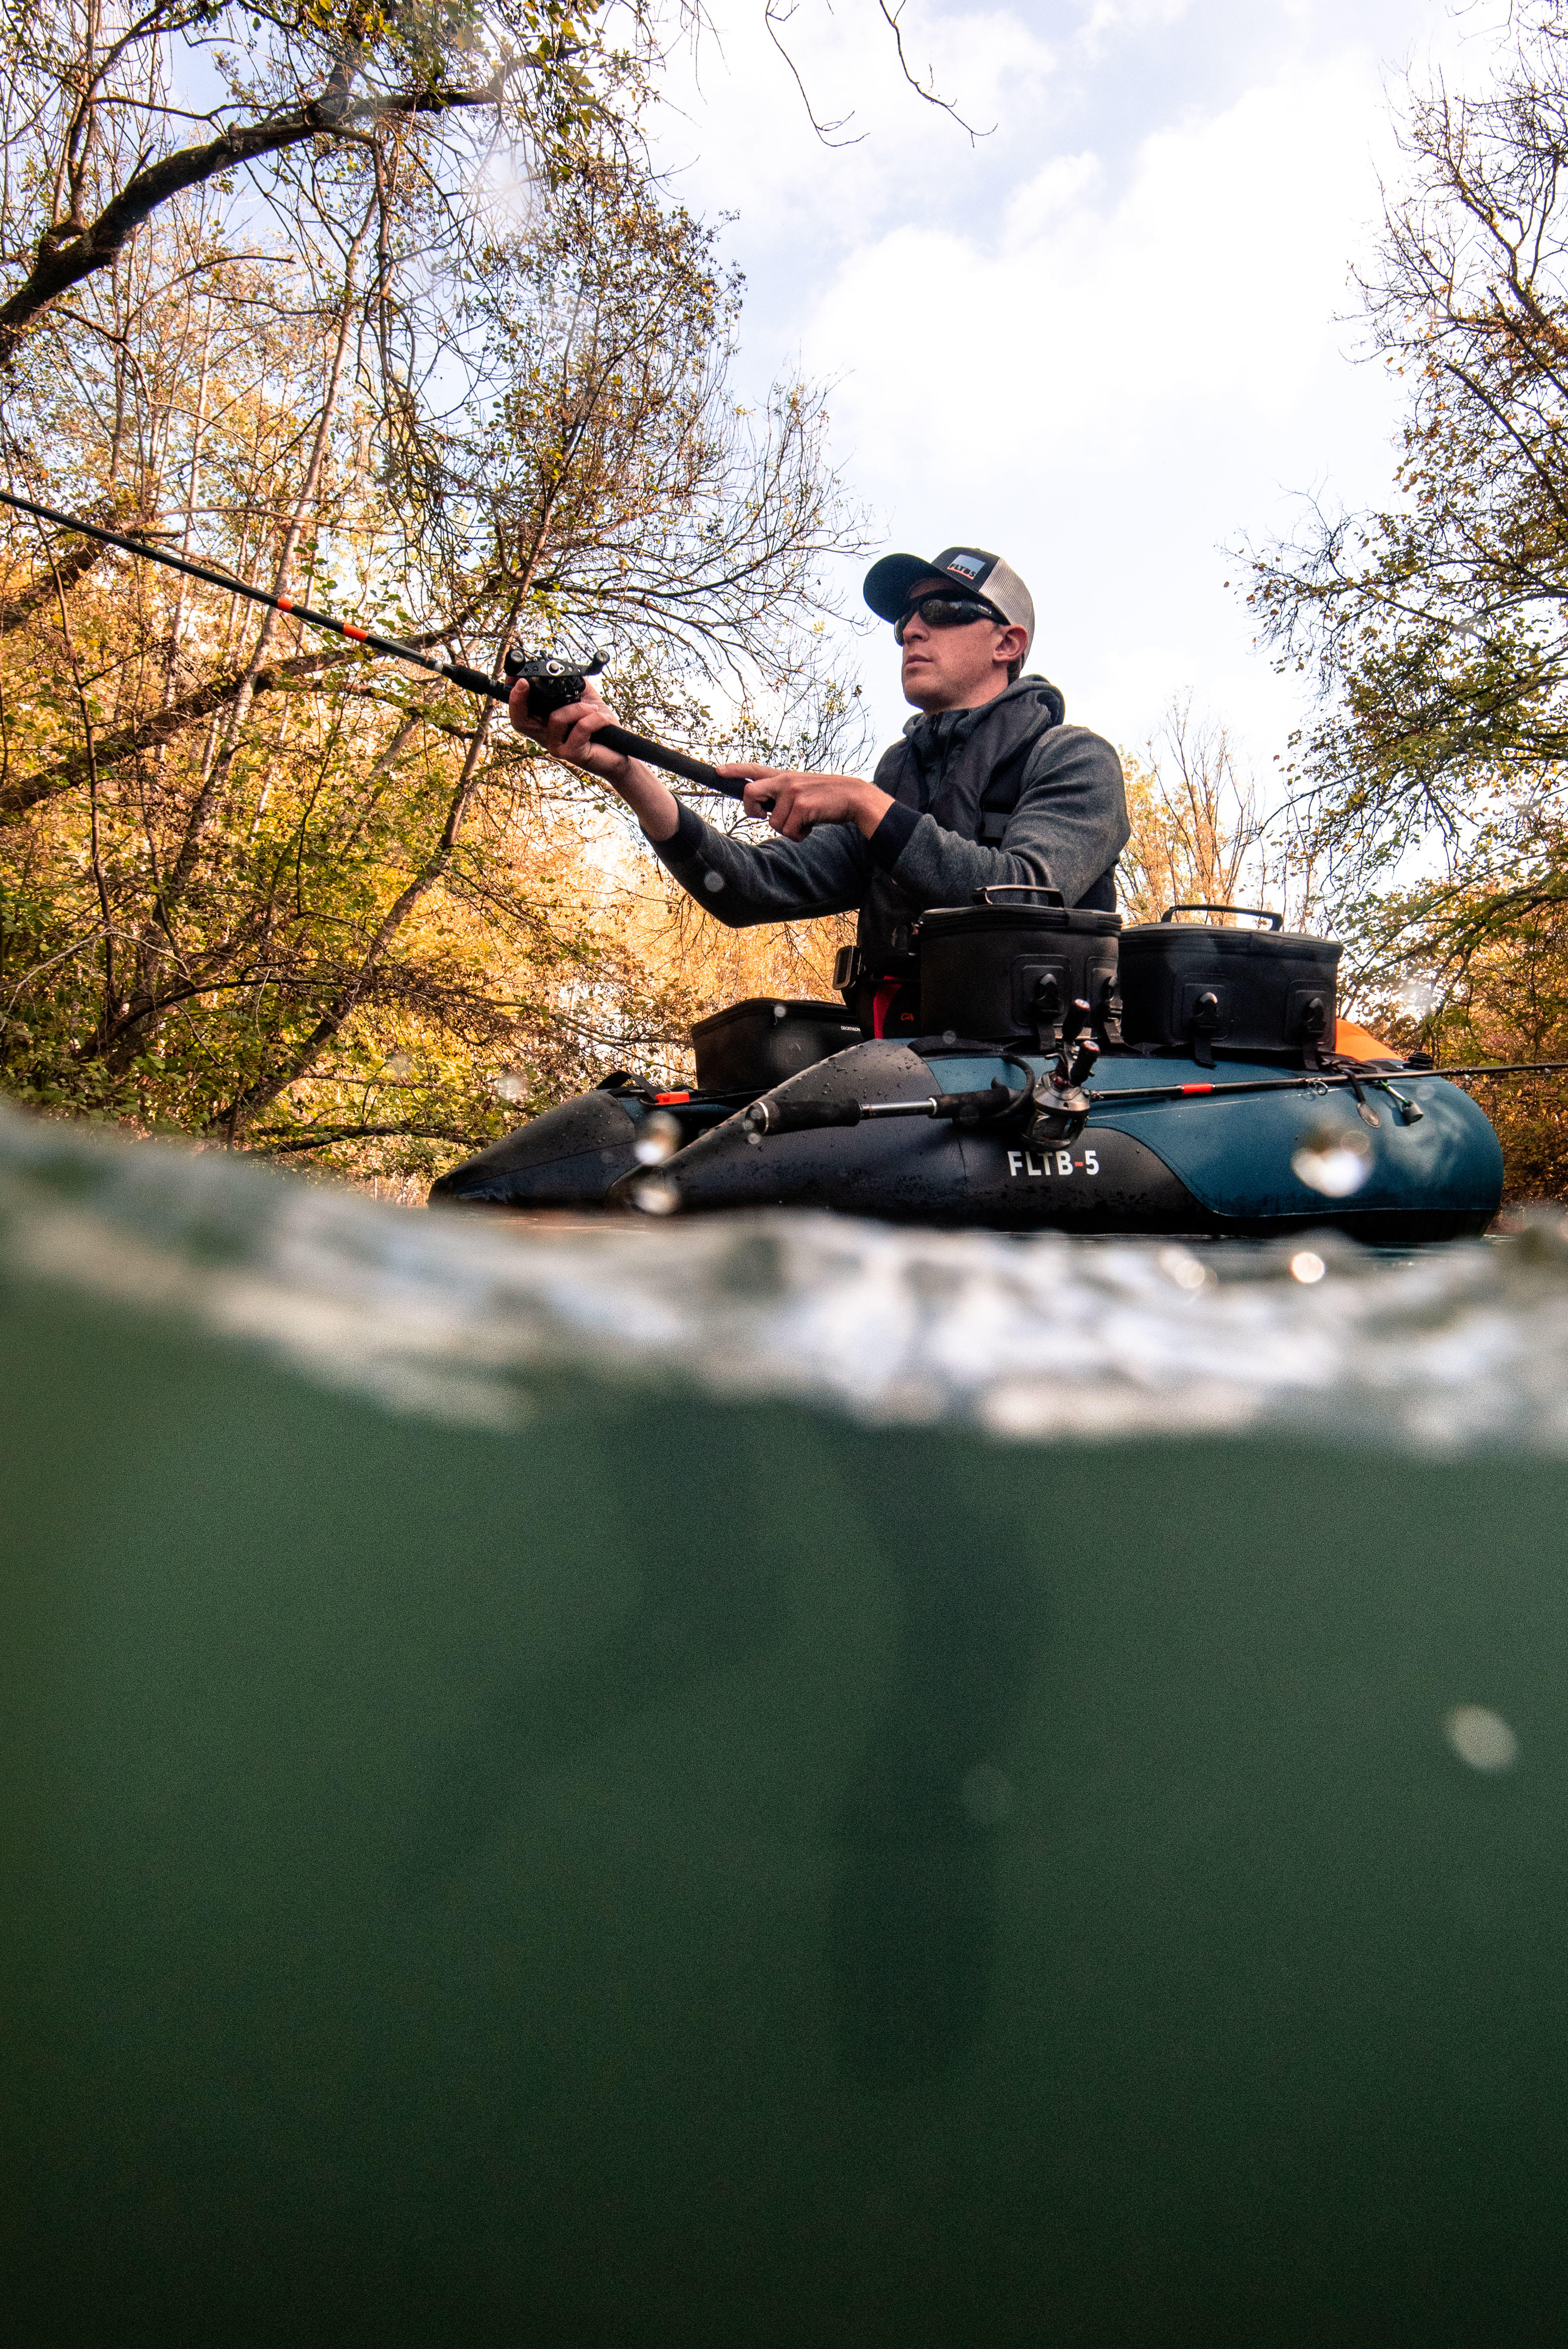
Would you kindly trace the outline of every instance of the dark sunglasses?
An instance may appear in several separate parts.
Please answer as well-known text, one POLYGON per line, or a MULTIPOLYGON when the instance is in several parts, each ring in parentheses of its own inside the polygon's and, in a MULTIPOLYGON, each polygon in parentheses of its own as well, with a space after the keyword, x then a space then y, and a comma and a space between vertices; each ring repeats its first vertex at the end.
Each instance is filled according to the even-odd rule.
POLYGON ((933 594, 921 598, 907 607, 894 625, 894 641, 902 647, 908 621, 917 616, 931 629, 947 629, 971 625, 981 620, 1003 626, 1010 625, 999 613, 979 599, 933 594))

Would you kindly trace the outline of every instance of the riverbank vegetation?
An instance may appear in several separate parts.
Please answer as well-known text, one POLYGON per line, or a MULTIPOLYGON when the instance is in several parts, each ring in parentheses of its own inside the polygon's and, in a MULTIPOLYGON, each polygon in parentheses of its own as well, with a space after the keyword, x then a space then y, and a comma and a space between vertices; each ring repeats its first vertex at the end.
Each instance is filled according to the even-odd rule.
MULTIPOLYGON (((155 6, 130 33, 93 5, 50 0, 4 36, 5 477, 7 485, 497 674, 506 649, 610 650, 614 696, 626 720, 717 756, 855 757, 856 701, 820 662, 824 559, 857 530, 827 455, 822 394, 792 380, 748 412, 728 382, 740 287, 717 262, 711 230, 667 197, 642 154, 653 34, 562 7, 392 18, 261 13, 245 50, 223 9, 155 6)), ((533 753, 494 706, 150 564, 30 524, 9 529, 0 574, 0 1081, 24 1102, 185 1132, 357 1174, 424 1174, 620 1062, 675 1074, 689 1022, 722 987, 821 992, 836 938, 803 929, 709 937, 599 792, 533 753)))
MULTIPOLYGON (((1312 509, 1297 539, 1255 555, 1252 601, 1281 666, 1316 675, 1321 713, 1295 746, 1298 850, 1315 859, 1360 1002, 1399 1041, 1434 1047, 1445 1060, 1568 1058, 1568 34, 1556 9, 1520 11, 1488 81, 1464 93, 1438 81, 1408 89, 1401 119, 1405 172, 1389 196, 1378 252, 1360 284, 1373 360, 1398 372, 1408 403, 1387 504, 1356 515, 1312 509)), ((1485 1099, 1503 1134, 1513 1195, 1568 1195, 1568 1118, 1561 1080, 1488 1087, 1485 1099)))
MULTIPOLYGON (((829 559, 864 532, 830 461, 823 390, 791 379, 749 408, 732 388, 741 285, 649 165, 645 140, 673 16, 579 0, 449 0, 419 11, 156 0, 131 17, 94 0, 40 0, 0 34, 0 473, 13 490, 128 529, 496 674, 507 649, 609 650, 613 694, 627 721, 707 753, 855 767, 868 755, 854 692, 826 659, 829 559)), ((0 555, 0 1087, 36 1108, 181 1132, 367 1179, 414 1182, 620 1064, 679 1080, 690 1020, 729 995, 825 993, 841 924, 734 933, 702 920, 602 792, 532 752, 493 706, 69 533, 15 523, 0 555)), ((1350 1000, 1382 1032, 1455 1059, 1568 1056, 1568 285, 1564 281, 1568 38, 1550 10, 1517 22, 1492 83, 1474 93, 1415 89, 1403 118, 1407 167, 1363 286, 1373 359, 1399 372, 1409 409, 1385 509, 1311 516, 1296 541, 1253 554, 1253 598, 1266 644, 1321 686, 1319 717, 1294 746, 1295 830, 1266 823, 1222 731, 1179 704, 1148 758, 1131 760, 1123 910, 1146 920, 1174 901, 1274 897, 1346 936, 1350 1000)), ((1568 1121, 1551 1083, 1498 1092, 1513 1192, 1568 1194, 1568 1121)))

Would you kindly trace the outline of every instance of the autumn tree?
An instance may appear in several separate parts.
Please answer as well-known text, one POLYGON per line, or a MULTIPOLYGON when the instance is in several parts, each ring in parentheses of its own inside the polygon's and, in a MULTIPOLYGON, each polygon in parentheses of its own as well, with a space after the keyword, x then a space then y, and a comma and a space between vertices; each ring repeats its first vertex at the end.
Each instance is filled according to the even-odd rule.
POLYGON ((1252 600, 1283 666, 1315 676, 1323 713, 1299 743, 1302 805, 1317 843, 1346 883, 1371 884, 1412 846, 1431 841, 1461 854, 1479 825, 1505 807, 1542 805, 1559 792, 1568 740, 1568 286, 1563 187, 1568 158, 1568 47, 1554 12, 1520 27, 1490 89, 1466 96, 1439 82, 1408 89, 1402 124, 1406 179, 1389 199, 1377 265, 1361 281, 1374 357, 1401 375, 1410 401, 1389 506, 1363 515, 1314 513, 1299 539, 1258 555, 1252 600))
MULTIPOLYGON (((1361 283, 1373 359, 1398 373, 1408 401, 1390 500, 1378 512, 1311 514, 1296 539, 1254 556, 1252 601, 1282 667, 1315 678, 1319 713, 1296 741, 1296 812, 1302 837, 1319 862, 1353 987, 1400 1040, 1433 1044, 1449 1058, 1559 1056, 1568 1048, 1563 908, 1568 887, 1563 785, 1568 774, 1568 45, 1558 11, 1521 11, 1480 87, 1456 90, 1441 78, 1407 87, 1399 119, 1405 169, 1387 200, 1378 254, 1361 283)), ((1511 1181, 1563 1186, 1568 1152, 1540 1126, 1556 1116, 1527 1094, 1488 1093, 1510 1149, 1511 1181)))
MULTIPOLYGON (((302 155, 294 244, 255 259, 250 222, 207 196, 168 205, 67 309, 48 312, 12 370, 12 479, 52 502, 119 512, 273 588, 346 606, 493 673, 508 643, 609 646, 632 712, 765 750, 769 722, 810 736, 852 706, 813 666, 821 557, 847 533, 841 497, 825 458, 820 398, 795 384, 748 417, 727 389, 735 297, 702 224, 665 201, 619 138, 601 137, 504 216, 483 214, 437 250, 417 124, 393 155, 330 147, 302 155)), ((0 1047, 11 1088, 39 1103, 175 1123, 284 1153, 385 1144, 427 1166, 627 1056, 669 1061, 691 1018, 689 954, 676 974, 650 956, 649 874, 603 802, 462 697, 150 567, 15 533, 0 603, 0 1047)))
POLYGON ((1174 695, 1142 757, 1122 754, 1131 835, 1119 860, 1122 915, 1130 923, 1157 922, 1172 905, 1289 905, 1293 920, 1305 920, 1312 895, 1310 872, 1292 866, 1264 813, 1254 781, 1239 763, 1226 727, 1197 711, 1190 693, 1174 695))
MULTIPOLYGON (((395 172, 418 127, 427 196, 435 206, 460 213, 466 181, 489 144, 500 140, 555 167, 595 122, 616 122, 628 88, 627 59, 611 52, 604 9, 593 0, 436 0, 436 5, 384 7, 365 0, 278 5, 272 0, 158 0, 129 12, 102 0, 36 0, 10 15, 4 52, 6 138, 0 187, 0 264, 13 280, 0 307, 0 367, 10 362, 36 326, 127 255, 140 229, 178 200, 247 173, 257 199, 294 209, 299 157, 351 156, 376 180, 395 172), (190 94, 204 86, 215 102, 201 108, 190 94)), ((651 27, 634 10, 620 17, 645 58, 651 27)))

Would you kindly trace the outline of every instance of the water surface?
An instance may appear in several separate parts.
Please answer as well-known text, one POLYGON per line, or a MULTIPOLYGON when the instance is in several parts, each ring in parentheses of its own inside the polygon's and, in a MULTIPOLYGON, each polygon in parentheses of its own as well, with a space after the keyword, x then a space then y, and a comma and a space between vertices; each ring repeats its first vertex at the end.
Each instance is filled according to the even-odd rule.
POLYGON ((1553 1216, 1509 1239, 1377 1260, 1330 1239, 1276 1250, 930 1235, 806 1217, 562 1230, 401 1212, 231 1163, 0 1123, 5 1679, 0 2219, 20 2343, 515 2343, 1011 2349, 1011 2344, 1549 2342, 1561 2329, 1568 2092, 1567 1587, 1568 1246, 1553 1216))

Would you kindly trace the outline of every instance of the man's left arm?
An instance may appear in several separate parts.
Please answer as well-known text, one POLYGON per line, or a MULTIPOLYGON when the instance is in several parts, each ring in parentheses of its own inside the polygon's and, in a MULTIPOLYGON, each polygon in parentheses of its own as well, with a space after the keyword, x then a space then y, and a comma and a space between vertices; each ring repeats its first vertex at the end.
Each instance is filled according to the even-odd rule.
POLYGON ((964 905, 978 888, 1011 884, 1056 888, 1070 908, 1112 864, 1130 835, 1121 762, 1112 744, 1084 728, 1057 726, 1045 735, 1030 754, 1017 799, 999 846, 965 839, 901 802, 892 806, 869 840, 871 855, 907 896, 921 905, 964 905))

